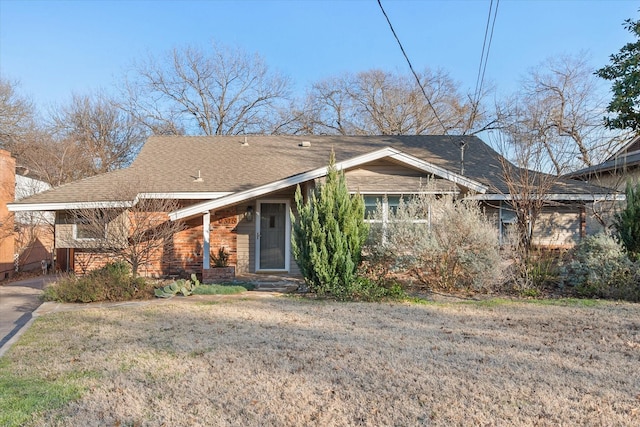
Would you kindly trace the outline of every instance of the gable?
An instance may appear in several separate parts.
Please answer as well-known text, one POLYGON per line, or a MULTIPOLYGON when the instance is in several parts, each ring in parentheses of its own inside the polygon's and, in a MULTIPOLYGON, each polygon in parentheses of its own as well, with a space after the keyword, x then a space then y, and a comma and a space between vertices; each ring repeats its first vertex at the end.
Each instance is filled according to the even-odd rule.
POLYGON ((389 158, 385 158, 345 171, 345 176, 348 188, 351 193, 372 194, 399 194, 413 194, 422 190, 429 181, 430 190, 436 190, 440 193, 456 193, 460 192, 459 188, 452 182, 406 165, 389 158))
POLYGON ((609 161, 619 157, 622 157, 634 154, 640 153, 640 135, 633 138, 615 153, 604 162, 609 161))
MULTIPOLYGON (((471 179, 457 174, 423 160, 402 152, 394 148, 387 147, 382 149, 341 161, 335 163, 335 168, 346 171, 383 159, 402 165, 407 168, 426 174, 448 180, 475 192, 482 193, 486 192, 487 187, 471 179)), ((172 220, 183 219, 202 214, 202 213, 243 202, 243 201, 263 196, 290 187, 326 176, 328 167, 324 166, 319 168, 260 186, 232 194, 218 199, 196 204, 173 212, 169 215, 172 220)))

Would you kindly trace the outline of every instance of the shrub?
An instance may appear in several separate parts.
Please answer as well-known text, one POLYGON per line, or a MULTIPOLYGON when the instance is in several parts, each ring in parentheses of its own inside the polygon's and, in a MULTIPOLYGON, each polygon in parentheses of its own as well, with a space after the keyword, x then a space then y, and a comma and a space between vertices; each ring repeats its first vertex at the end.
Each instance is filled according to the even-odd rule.
POLYGON ((514 291, 524 296, 540 296, 544 290, 558 288, 562 282, 562 267, 564 260, 564 252, 560 251, 556 251, 540 248, 531 250, 527 252, 520 250, 522 248, 516 248, 507 256, 510 261, 508 275, 508 284, 507 291, 514 291))
POLYGON ((60 279, 54 284, 47 286, 44 290, 43 297, 45 301, 70 302, 80 302, 85 303, 99 301, 103 300, 100 291, 88 277, 81 277, 73 275, 68 275, 60 279))
POLYGON ((211 255, 211 259, 213 263, 214 266, 220 268, 227 267, 228 265, 229 258, 229 254, 225 249, 224 247, 220 247, 217 253, 217 256, 216 254, 212 252, 211 255))
POLYGON ((448 195, 438 198, 431 194, 423 193, 406 201, 402 200, 395 212, 389 212, 386 219, 379 208, 375 218, 378 222, 370 236, 366 250, 369 262, 374 265, 380 262, 379 271, 404 272, 409 274, 428 289, 435 290, 484 289, 495 283, 500 271, 501 260, 499 252, 499 244, 496 227, 487 219, 477 202, 457 200, 448 195))
POLYGON ((582 297, 596 297, 616 299, 624 299, 632 301, 640 301, 640 285, 639 276, 637 272, 638 268, 626 255, 621 245, 611 236, 605 233, 601 233, 596 235, 587 237, 580 242, 573 252, 571 261, 565 269, 565 281, 582 297))
POLYGON ((43 295, 44 299, 48 301, 71 302, 80 302, 85 303, 103 301, 124 301, 134 299, 142 299, 151 297, 152 286, 142 278, 132 278, 129 265, 123 262, 110 263, 99 269, 90 272, 84 276, 70 275, 62 278, 46 288, 43 295))
POLYGON ((405 299, 407 296, 400 284, 392 281, 384 281, 384 282, 363 276, 359 276, 352 285, 350 291, 349 299, 357 301, 370 301, 393 300, 405 299))
POLYGON ((634 187, 629 181, 626 186, 626 204, 624 209, 615 214, 613 225, 616 231, 616 236, 625 248, 633 260, 638 261, 640 257, 640 182, 634 187))
POLYGON ((299 185, 295 197, 298 216, 293 218, 292 251, 295 259, 310 291, 320 295, 328 294, 340 299, 349 299, 354 284, 357 278, 357 269, 361 259, 361 250, 368 233, 368 227, 364 220, 364 201, 360 195, 350 196, 343 173, 339 173, 335 167, 335 158, 332 152, 325 184, 319 184, 305 204, 299 185))

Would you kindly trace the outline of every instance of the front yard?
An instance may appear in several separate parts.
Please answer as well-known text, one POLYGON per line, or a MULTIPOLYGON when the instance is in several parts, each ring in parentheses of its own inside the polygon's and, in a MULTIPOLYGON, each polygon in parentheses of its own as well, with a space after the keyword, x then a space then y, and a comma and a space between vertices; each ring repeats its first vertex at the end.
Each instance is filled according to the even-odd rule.
POLYGON ((176 299, 137 307, 97 308, 46 315, 37 320, 0 362, 0 378, 10 378, 0 390, 0 424, 83 426, 249 426, 316 425, 320 426, 373 425, 639 425, 640 417, 640 306, 636 304, 569 300, 552 304, 494 300, 466 303, 340 303, 283 297, 201 297, 197 299, 176 299), (30 407, 19 397, 9 406, 9 395, 21 392, 9 382, 37 387, 40 399, 53 399, 30 420, 20 419, 19 406, 30 407))

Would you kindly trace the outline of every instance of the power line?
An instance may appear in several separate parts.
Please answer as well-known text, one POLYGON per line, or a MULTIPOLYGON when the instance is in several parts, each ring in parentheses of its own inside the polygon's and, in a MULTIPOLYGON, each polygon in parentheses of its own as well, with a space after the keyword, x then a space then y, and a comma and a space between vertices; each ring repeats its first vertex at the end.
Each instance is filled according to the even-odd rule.
POLYGON ((496 0, 496 5, 494 10, 493 5, 493 0, 490 1, 490 2, 486 25, 481 55, 473 98, 472 99, 472 111, 469 120, 468 128, 470 128, 473 124, 478 109, 478 105, 482 91, 489 53, 492 41, 499 3, 499 0, 496 0), (493 12, 493 22, 490 21, 493 12), (491 23, 491 28, 489 33, 489 27, 491 23))
POLYGON ((430 100, 417 74, 414 70, 410 60, 409 59, 398 36, 397 35, 392 24, 381 3, 381 0, 377 0, 380 8, 390 28, 392 33, 396 40, 400 48, 400 49, 406 60, 410 69, 428 104, 434 113, 435 117, 440 125, 443 128, 445 136, 447 133, 447 129, 441 120, 438 114, 430 100))

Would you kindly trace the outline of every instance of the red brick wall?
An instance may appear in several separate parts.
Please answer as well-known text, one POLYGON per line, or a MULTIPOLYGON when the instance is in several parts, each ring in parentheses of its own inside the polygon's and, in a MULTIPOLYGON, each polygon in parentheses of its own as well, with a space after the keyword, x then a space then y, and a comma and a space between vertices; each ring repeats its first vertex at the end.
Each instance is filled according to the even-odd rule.
MULTIPOLYGON (((219 211, 211 218, 210 237, 210 243, 211 253, 217 256, 219 249, 223 246, 229 255, 228 266, 235 266, 237 263, 237 227, 239 220, 237 213, 236 208, 232 208, 223 211, 219 211)), ((211 264, 213 267, 213 257, 211 257, 211 264)))
POLYGON ((185 273, 189 275, 192 273, 200 274, 202 270, 203 256, 203 238, 202 217, 197 217, 186 222, 187 228, 174 236, 173 248, 173 252, 170 256, 165 256, 165 267, 170 274, 180 274, 185 273))
MULTIPOLYGON (((159 251, 147 265, 140 266, 139 275, 154 277, 173 275, 189 277, 193 273, 201 277, 203 269, 203 249, 204 243, 202 217, 197 217, 186 221, 186 229, 174 235, 172 251, 159 251)), ((212 215, 210 225, 210 245, 211 253, 217 255, 219 247, 224 247, 229 254, 229 266, 235 266, 237 261, 237 234, 238 216, 235 208, 231 208, 212 215)), ((81 251, 77 249, 74 256, 74 273, 79 274, 104 266, 111 258, 104 255, 81 251)))
POLYGON ((77 249, 74 253, 74 261, 73 265, 75 274, 82 275, 88 272, 102 267, 108 263, 114 261, 112 256, 91 252, 85 252, 77 249))
POLYGON ((8 151, 0 150, 0 280, 9 277, 13 274, 14 268, 13 258, 14 254, 14 226, 13 213, 8 212, 7 203, 13 202, 15 198, 15 160, 8 151))

